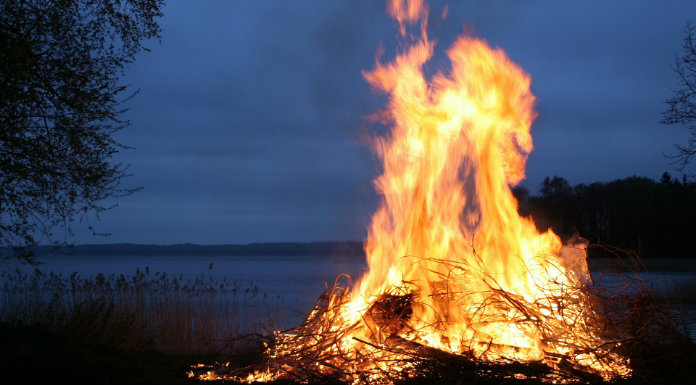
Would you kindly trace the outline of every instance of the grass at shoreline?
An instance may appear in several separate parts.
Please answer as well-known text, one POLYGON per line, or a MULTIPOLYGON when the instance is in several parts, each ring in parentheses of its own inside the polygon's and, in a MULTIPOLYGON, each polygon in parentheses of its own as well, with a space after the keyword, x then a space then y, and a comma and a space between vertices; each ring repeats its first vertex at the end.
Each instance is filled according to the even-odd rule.
POLYGON ((98 275, 93 278, 83 278, 76 274, 65 276, 37 271, 30 273, 0 273, 0 367, 3 384, 23 383, 156 384, 188 384, 201 382, 185 376, 191 364, 223 358, 243 365, 260 356, 263 347, 259 341, 241 337, 249 333, 268 333, 276 327, 274 317, 281 300, 265 293, 258 286, 216 281, 203 276, 192 281, 147 271, 138 271, 135 276, 98 275))
POLYGON ((1 293, 0 302, 0 321, 10 325, 35 325, 49 332, 62 336, 69 336, 91 344, 133 351, 156 350, 165 354, 212 354, 236 348, 233 343, 237 337, 252 333, 269 332, 275 328, 275 317, 281 302, 280 297, 268 295, 256 285, 214 280, 204 276, 194 280, 186 280, 161 273, 151 274, 147 271, 139 271, 133 276, 116 275, 106 276, 100 274, 93 278, 83 278, 75 273, 67 277, 52 273, 44 273, 36 270, 32 273, 17 272, 0 274, 1 293))

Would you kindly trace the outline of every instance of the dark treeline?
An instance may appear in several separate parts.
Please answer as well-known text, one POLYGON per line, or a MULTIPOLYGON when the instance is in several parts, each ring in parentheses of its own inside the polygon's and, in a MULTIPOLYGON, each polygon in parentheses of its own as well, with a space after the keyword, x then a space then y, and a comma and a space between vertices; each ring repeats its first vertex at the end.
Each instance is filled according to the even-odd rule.
MULTIPOLYGON (((642 257, 692 258, 696 256, 692 243, 696 238, 696 182, 675 179, 668 173, 664 173, 659 181, 635 176, 608 182, 598 182, 572 186, 563 178, 555 176, 544 180, 537 194, 532 196, 525 187, 515 187, 513 191, 519 202, 519 210, 522 215, 531 215, 540 231, 551 228, 564 239, 577 233, 594 244, 611 246, 635 252, 642 257)), ((589 248, 590 256, 605 256, 606 252, 599 248, 589 248)))

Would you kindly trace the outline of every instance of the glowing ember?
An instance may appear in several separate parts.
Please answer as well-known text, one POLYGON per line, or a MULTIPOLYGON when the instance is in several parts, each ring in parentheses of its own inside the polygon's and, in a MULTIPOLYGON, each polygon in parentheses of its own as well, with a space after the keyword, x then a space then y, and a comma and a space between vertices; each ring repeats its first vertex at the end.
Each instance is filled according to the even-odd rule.
MULTIPOLYGON (((458 39, 447 52, 452 65, 449 73, 437 73, 428 80, 421 68, 432 57, 434 45, 426 35, 427 8, 418 0, 392 0, 387 9, 399 23, 401 35, 411 42, 390 64, 377 63, 375 69, 364 74, 371 87, 390 96, 388 107, 381 117, 392 127, 388 135, 374 140, 374 148, 383 163, 383 174, 374 181, 383 202, 373 217, 365 247, 369 270, 351 290, 338 288, 322 297, 303 325, 286 334, 278 333, 268 351, 268 367, 235 380, 249 382, 330 374, 348 382, 388 382, 408 376, 424 359, 496 364, 521 363, 539 367, 539 379, 561 382, 594 379, 609 380, 630 375, 628 361, 611 350, 617 346, 599 335, 599 323, 582 285, 588 278, 582 242, 565 248, 554 232, 539 233, 530 219, 520 217, 510 187, 523 180, 526 159, 533 146, 529 130, 535 115, 529 77, 499 49, 491 49, 485 41, 465 36, 458 39), (409 26, 420 22, 419 36, 407 36, 409 26)), ((510 377, 526 377, 521 372, 510 377)))

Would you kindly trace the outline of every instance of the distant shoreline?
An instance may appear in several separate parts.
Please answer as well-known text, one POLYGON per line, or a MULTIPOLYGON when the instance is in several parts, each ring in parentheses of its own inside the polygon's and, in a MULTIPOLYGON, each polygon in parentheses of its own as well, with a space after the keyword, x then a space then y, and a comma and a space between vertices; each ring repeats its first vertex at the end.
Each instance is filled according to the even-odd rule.
POLYGON ((34 249, 35 255, 40 256, 62 255, 81 256, 180 256, 184 255, 189 256, 300 256, 323 255, 361 257, 365 257, 362 241, 325 241, 323 242, 292 242, 204 245, 188 243, 167 245, 123 243, 105 244, 85 244, 55 248, 51 246, 39 246, 34 249))

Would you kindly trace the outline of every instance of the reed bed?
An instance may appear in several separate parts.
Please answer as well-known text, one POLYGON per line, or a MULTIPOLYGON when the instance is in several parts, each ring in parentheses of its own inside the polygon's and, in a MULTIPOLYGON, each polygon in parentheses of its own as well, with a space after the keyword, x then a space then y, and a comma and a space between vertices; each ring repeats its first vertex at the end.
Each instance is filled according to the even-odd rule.
POLYGON ((128 350, 144 350, 153 349, 166 354, 223 354, 239 350, 246 340, 239 337, 255 333, 266 334, 279 326, 277 315, 283 300, 278 295, 271 296, 252 283, 245 284, 213 279, 209 274, 188 280, 180 276, 171 276, 164 273, 151 273, 147 267, 133 275, 97 275, 93 277, 83 277, 76 273, 66 276, 54 273, 13 271, 0 273, 0 321, 13 325, 38 325, 59 335, 75 338, 85 342, 128 350))

